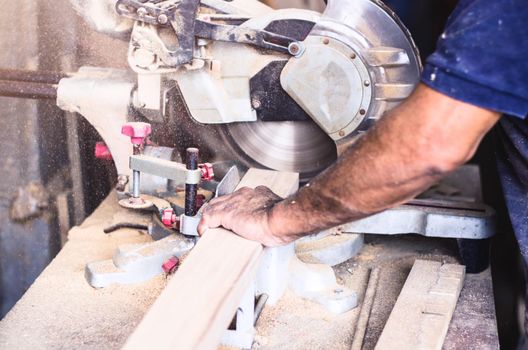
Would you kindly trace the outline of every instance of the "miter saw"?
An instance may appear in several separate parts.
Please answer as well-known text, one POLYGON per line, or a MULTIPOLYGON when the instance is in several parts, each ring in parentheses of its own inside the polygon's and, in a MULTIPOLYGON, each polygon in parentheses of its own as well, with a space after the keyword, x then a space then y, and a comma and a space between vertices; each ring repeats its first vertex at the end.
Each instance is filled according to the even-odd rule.
MULTIPOLYGON (((368 128, 387 111, 409 96, 419 79, 421 69, 417 51, 408 32, 382 2, 368 0, 330 1, 324 14, 298 9, 274 10, 255 0, 188 0, 158 1, 121 0, 113 2, 115 9, 92 0, 77 6, 85 17, 99 29, 110 30, 111 23, 121 36, 127 27, 130 31, 128 62, 135 75, 117 77, 119 73, 110 70, 94 72, 83 70, 76 76, 60 82, 58 98, 61 108, 78 111, 85 116, 92 113, 84 108, 90 99, 81 81, 94 85, 113 85, 107 99, 116 94, 117 82, 121 81, 122 94, 120 124, 135 119, 152 123, 154 132, 170 139, 169 145, 177 145, 182 152, 188 144, 200 143, 202 149, 216 159, 234 160, 243 165, 298 172, 307 180, 331 164, 342 149, 368 128), (124 113, 128 107, 133 107, 133 113, 124 113)), ((131 175, 127 165, 131 147, 120 133, 120 129, 109 125, 108 110, 101 108, 97 116, 88 117, 99 128, 112 153, 120 175, 131 175)), ((92 101, 104 102, 98 94, 92 101)))

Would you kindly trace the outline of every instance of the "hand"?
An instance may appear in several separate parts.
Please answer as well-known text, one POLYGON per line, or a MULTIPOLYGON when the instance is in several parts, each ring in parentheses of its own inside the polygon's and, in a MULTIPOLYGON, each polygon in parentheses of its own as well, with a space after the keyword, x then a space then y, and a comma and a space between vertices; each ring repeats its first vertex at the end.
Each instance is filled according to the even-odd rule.
POLYGON ((266 246, 276 246, 283 245, 289 242, 274 235, 276 234, 270 226, 270 215, 273 207, 283 199, 273 193, 268 187, 260 186, 253 190, 246 187, 240 189, 232 194, 214 199, 204 208, 202 219, 198 227, 199 234, 202 235, 210 228, 223 227, 245 238, 259 242, 266 246))

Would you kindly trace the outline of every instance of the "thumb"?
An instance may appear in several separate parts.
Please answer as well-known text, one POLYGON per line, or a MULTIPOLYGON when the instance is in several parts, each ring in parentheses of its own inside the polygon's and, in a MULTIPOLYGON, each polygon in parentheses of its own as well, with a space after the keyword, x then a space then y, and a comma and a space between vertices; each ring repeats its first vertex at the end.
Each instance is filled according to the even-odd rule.
POLYGON ((198 225, 197 230, 199 235, 202 236, 208 229, 212 228, 216 228, 221 226, 221 217, 218 215, 214 214, 213 210, 211 210, 211 206, 209 206, 205 208, 203 215, 198 225))
POLYGON ((199 236, 202 236, 209 228, 203 217, 202 217, 197 228, 197 229, 199 236))

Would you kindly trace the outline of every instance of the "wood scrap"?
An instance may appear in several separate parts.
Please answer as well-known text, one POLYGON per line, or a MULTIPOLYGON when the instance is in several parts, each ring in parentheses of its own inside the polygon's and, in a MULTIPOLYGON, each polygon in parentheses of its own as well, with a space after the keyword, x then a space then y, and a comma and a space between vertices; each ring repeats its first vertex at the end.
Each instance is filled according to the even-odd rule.
POLYGON ((353 344, 352 342, 351 350, 361 350, 363 346, 364 339, 371 313, 372 307, 376 293, 379 279, 380 272, 380 268, 375 268, 371 270, 368 283, 362 305, 359 317, 354 335, 353 344))
POLYGON ((462 288, 465 275, 465 267, 457 264, 443 264, 439 262, 420 260, 416 260, 379 339, 375 349, 382 350, 441 349, 462 288))
MULTIPOLYGON (((139 349, 154 348, 158 350, 167 349, 216 349, 224 332, 233 318, 243 294, 254 279, 263 248, 261 244, 244 239, 224 229, 211 229, 201 238, 167 286, 126 343, 124 349, 139 349)), ((298 189, 299 174, 277 172, 264 170, 250 169, 238 187, 255 187, 261 185, 269 186, 278 196, 286 197, 298 189)))

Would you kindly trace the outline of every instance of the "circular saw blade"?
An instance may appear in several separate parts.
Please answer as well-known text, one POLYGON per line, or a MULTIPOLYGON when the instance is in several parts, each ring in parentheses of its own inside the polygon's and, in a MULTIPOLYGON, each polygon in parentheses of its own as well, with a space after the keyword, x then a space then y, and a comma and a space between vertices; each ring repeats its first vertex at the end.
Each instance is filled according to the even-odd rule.
POLYGON ((252 165, 260 165, 276 170, 297 172, 301 173, 301 178, 310 178, 327 167, 334 162, 337 156, 335 143, 313 122, 288 122, 253 122, 232 124, 225 127, 229 140, 238 147, 246 157, 245 161, 252 165))
MULTIPOLYGON (((261 121, 226 125, 223 130, 229 144, 237 148, 238 154, 247 166, 263 166, 271 169, 283 171, 299 172, 302 180, 308 180, 332 164, 337 158, 336 143, 311 120, 309 121, 261 121)), ((296 9, 291 10, 277 10, 269 14, 249 20, 243 24, 255 29, 262 29, 279 34, 295 37, 299 40, 304 40, 321 14, 312 11, 296 9)))

